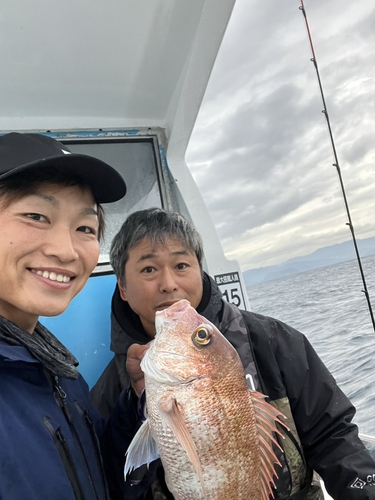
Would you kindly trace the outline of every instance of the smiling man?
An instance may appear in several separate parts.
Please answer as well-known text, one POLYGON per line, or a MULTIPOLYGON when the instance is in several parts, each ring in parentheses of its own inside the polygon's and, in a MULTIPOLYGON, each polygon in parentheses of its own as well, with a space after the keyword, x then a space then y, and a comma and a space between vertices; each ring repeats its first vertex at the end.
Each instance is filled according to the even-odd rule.
POLYGON ((0 136, 0 499, 13 500, 110 500, 105 473, 113 498, 129 499, 122 489, 122 473, 113 481, 112 455, 114 450, 123 455, 133 435, 132 408, 126 400, 122 401, 113 417, 121 419, 121 426, 115 426, 111 417, 106 425, 91 403, 88 388, 77 368, 78 362, 60 341, 38 321, 39 316, 55 316, 64 312, 72 300, 83 288, 97 263, 99 255, 99 242, 104 230, 103 211, 100 204, 113 202, 123 197, 126 190, 125 183, 117 171, 102 161, 86 155, 71 154, 63 144, 43 135, 12 133, 0 136), (120 486, 115 490, 113 482, 120 486))
POLYGON ((81 290, 98 261, 99 250, 98 231, 98 216, 95 202, 90 192, 78 186, 63 186, 41 183, 34 191, 16 199, 9 193, 3 201, 3 208, 0 212, 0 253, 4 266, 0 275, 0 314, 22 327, 30 333, 34 331, 38 316, 48 311, 48 316, 58 315, 66 309, 70 302, 81 290))
MULTIPOLYGON (((358 436, 358 428, 351 423, 355 410, 304 336, 299 332, 275 319, 239 309, 223 299, 215 282, 202 270, 203 248, 201 237, 192 224, 180 214, 156 208, 131 213, 113 240, 110 255, 118 283, 112 299, 112 337, 111 348, 116 354, 92 391, 93 400, 104 415, 108 415, 123 388, 134 407, 134 413, 142 417, 144 379, 139 365, 149 342, 155 336, 155 313, 182 299, 187 299, 198 312, 212 322, 233 345, 241 358, 247 378, 252 381, 251 386, 269 397, 270 402, 286 416, 287 430, 281 429, 286 438, 279 442, 285 453, 275 450, 281 465, 277 467, 278 476, 274 493, 275 499, 319 500, 323 498, 319 484, 313 476, 313 469, 322 476, 333 499, 375 499, 375 490, 370 479, 375 471, 375 465, 358 436), (358 478, 362 480, 363 488, 357 489, 358 478)), ((173 498, 163 482, 163 468, 159 467, 151 491, 145 490, 140 499, 167 499, 173 498)), ((140 479, 147 468, 140 468, 130 474, 126 483, 131 484, 140 479)), ((125 457, 117 456, 117 467, 122 468, 125 457)), ((154 462, 150 470, 155 470, 158 462, 154 462)))
POLYGON ((152 339, 155 333, 155 312, 167 308, 175 302, 182 299, 188 299, 195 309, 199 304, 202 296, 202 272, 196 256, 193 250, 185 248, 179 240, 172 237, 163 243, 153 242, 149 239, 145 238, 135 245, 129 253, 129 258, 126 264, 126 278, 117 280, 121 297, 139 317, 143 327, 148 336, 152 339))

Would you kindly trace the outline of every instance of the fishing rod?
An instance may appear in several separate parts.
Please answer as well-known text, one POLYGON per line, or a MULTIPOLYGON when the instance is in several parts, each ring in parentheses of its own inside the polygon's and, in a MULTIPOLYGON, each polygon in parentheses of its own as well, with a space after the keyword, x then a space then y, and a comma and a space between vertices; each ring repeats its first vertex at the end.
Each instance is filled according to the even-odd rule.
POLYGON ((329 134, 335 162, 333 165, 337 171, 346 210, 348 221, 345 225, 348 225, 351 233, 356 255, 364 289, 362 291, 365 295, 373 327, 375 332, 375 322, 369 294, 358 248, 348 203, 345 190, 342 176, 337 154, 334 140, 331 126, 328 113, 318 66, 311 35, 303 0, 301 0, 301 5, 298 9, 302 11, 304 17, 308 36, 312 54, 311 60, 313 63, 316 71, 319 87, 324 109, 322 111, 326 119, 329 134))

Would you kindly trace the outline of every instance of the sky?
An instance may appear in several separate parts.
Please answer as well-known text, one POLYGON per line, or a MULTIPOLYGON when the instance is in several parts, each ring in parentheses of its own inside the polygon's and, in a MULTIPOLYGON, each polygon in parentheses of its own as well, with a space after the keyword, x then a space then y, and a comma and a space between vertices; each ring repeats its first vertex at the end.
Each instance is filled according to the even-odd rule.
MULTIPOLYGON (((351 239, 346 212, 330 140, 322 102, 303 15, 299 8, 301 0, 237 0, 207 88, 186 155, 186 161, 202 193, 227 257, 238 260, 242 271, 281 263, 293 257, 309 254, 317 249, 351 239)), ((373 0, 305 0, 304 3, 312 37, 338 158, 356 237, 360 239, 375 236, 375 30, 375 5, 373 0)))

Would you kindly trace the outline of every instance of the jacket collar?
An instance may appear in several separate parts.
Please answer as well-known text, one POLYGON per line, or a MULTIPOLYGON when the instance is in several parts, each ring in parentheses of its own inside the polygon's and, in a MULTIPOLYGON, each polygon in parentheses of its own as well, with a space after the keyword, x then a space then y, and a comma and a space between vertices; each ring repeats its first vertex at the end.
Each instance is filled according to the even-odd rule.
POLYGON ((27 348, 23 346, 19 346, 11 345, 3 341, 0 341, 0 363, 5 362, 19 361, 31 363, 39 363, 39 361, 31 354, 27 348))

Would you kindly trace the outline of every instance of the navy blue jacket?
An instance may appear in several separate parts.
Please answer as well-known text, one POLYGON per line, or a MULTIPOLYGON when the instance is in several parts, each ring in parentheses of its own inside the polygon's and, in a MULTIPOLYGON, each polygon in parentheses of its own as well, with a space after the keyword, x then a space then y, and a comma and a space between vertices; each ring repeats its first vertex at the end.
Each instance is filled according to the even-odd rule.
MULTIPOLYGON (((93 407, 90 401, 88 387, 81 376, 75 380, 53 377, 47 374, 40 363, 34 358, 26 348, 19 346, 12 346, 0 341, 0 500, 109 500, 104 470, 108 472, 107 479, 112 484, 121 484, 123 471, 119 468, 111 468, 111 463, 124 453, 133 435, 132 407, 127 407, 125 397, 121 408, 117 408, 116 423, 110 418, 106 426, 99 414, 93 407), (99 450, 102 444, 103 453, 99 450), (104 468, 102 461, 106 462, 104 468)), ((123 498, 121 490, 116 497, 123 498)))

